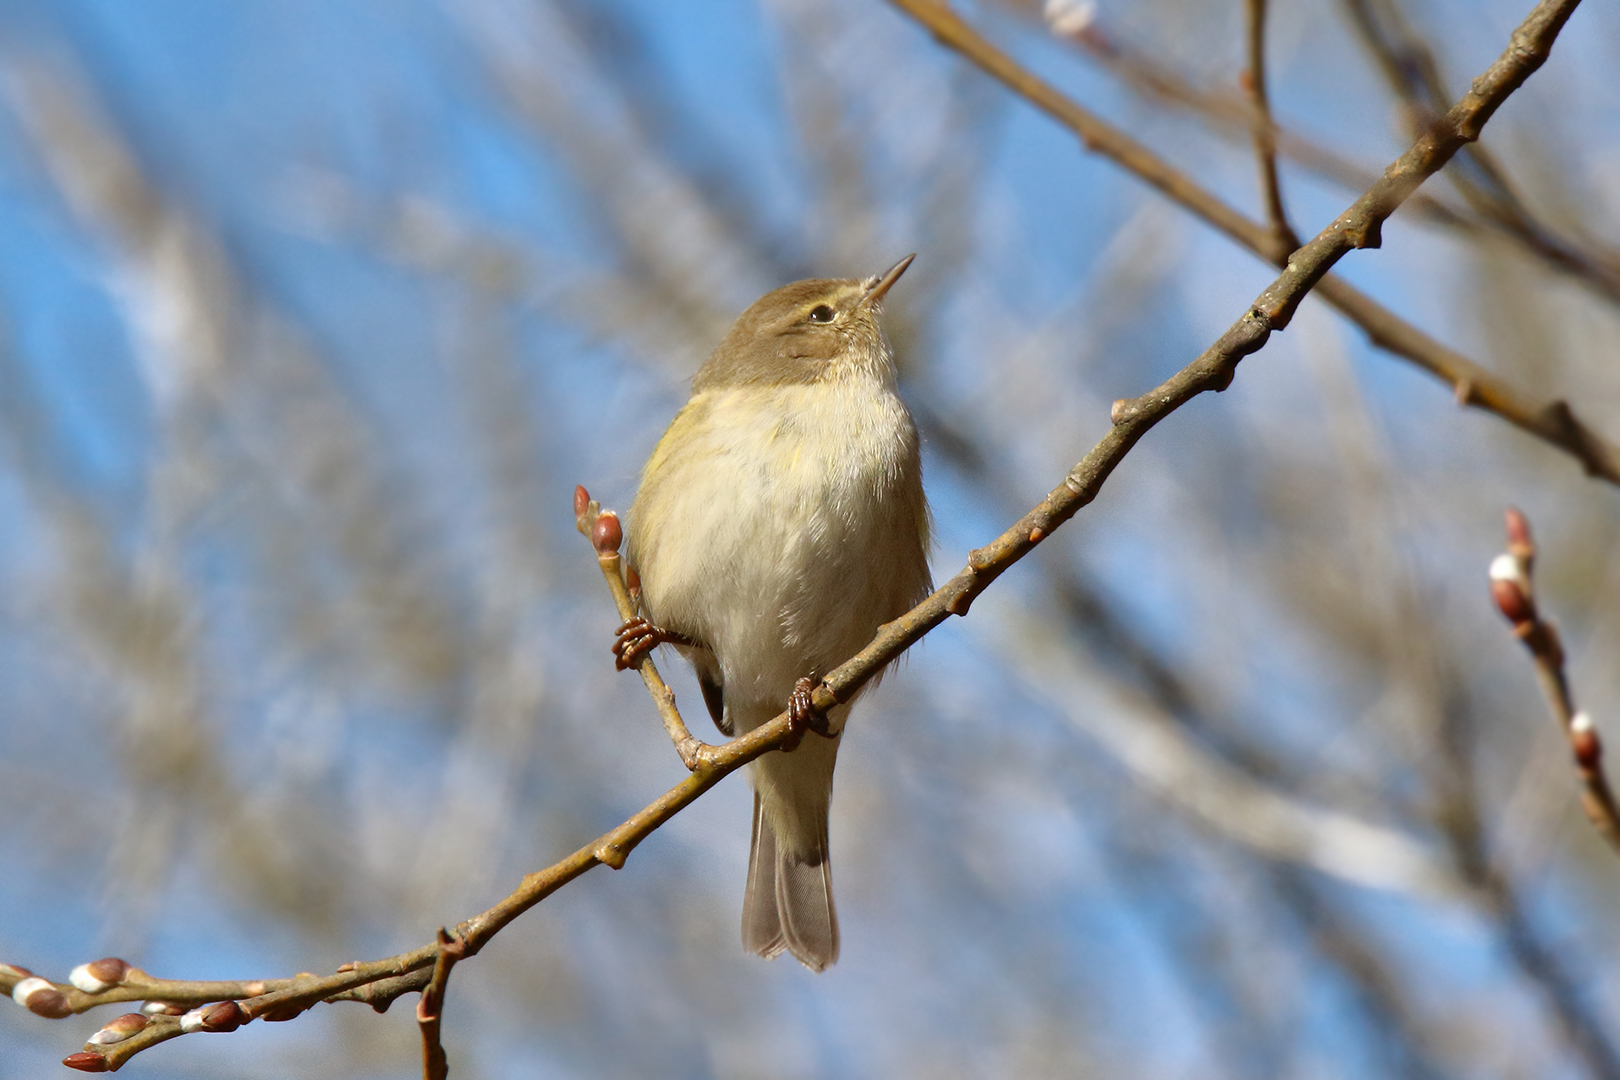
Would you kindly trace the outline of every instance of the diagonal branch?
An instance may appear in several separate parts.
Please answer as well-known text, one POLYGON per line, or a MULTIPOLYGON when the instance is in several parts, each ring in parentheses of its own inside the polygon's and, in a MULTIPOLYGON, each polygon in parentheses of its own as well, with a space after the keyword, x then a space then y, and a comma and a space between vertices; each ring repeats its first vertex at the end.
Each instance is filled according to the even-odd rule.
MULTIPOLYGON (((1491 181, 1494 196, 1475 184, 1474 191, 1483 201, 1469 200, 1475 215, 1431 194, 1420 194, 1409 200, 1405 211, 1476 238, 1488 233, 1517 245, 1522 252, 1541 260, 1547 268, 1571 278, 1608 303, 1620 303, 1620 256, 1585 235, 1577 241, 1562 239, 1534 217, 1503 179, 1491 181)), ((1076 46, 1142 96, 1199 114, 1224 139, 1253 134, 1252 108, 1233 95, 1196 86, 1104 26, 1094 11, 1083 24, 1073 25, 1048 19, 1052 30, 1076 46)), ((1271 131, 1278 153, 1318 176, 1350 189, 1363 188, 1369 181, 1366 168, 1335 151, 1294 131, 1274 125, 1271 131)), ((1446 106, 1443 99, 1423 110, 1431 118, 1446 106)), ((1365 0, 1346 0, 1353 10, 1365 0)), ((1478 158, 1484 147, 1476 145, 1473 157, 1478 158)))
MULTIPOLYGON (((941 44, 952 49, 1079 136, 1086 149, 1101 153, 1252 252, 1282 268, 1292 253, 1279 244, 1269 228, 1234 209, 1121 130, 1110 125, 1032 73, 983 38, 941 0, 889 0, 932 33, 941 44)), ((1347 283, 1330 275, 1318 283, 1316 292, 1365 331, 1374 344, 1404 358, 1450 385, 1460 404, 1474 406, 1494 414, 1576 458, 1589 474, 1620 486, 1620 450, 1586 425, 1562 399, 1540 404, 1529 400, 1504 380, 1427 335, 1347 283)), ((1546 4, 1539 6, 1515 37, 1536 22, 1546 4)), ((1574 5, 1556 5, 1559 27, 1574 5)))
POLYGON ((1516 508, 1506 512, 1507 551, 1492 561, 1489 573, 1493 598, 1532 657, 1538 681, 1551 713, 1568 739, 1581 792, 1582 807, 1599 834, 1615 850, 1620 853, 1620 809, 1603 765, 1603 742, 1588 713, 1578 709, 1565 671, 1565 654, 1556 626, 1540 616, 1533 586, 1533 567, 1536 551, 1528 519, 1516 508))

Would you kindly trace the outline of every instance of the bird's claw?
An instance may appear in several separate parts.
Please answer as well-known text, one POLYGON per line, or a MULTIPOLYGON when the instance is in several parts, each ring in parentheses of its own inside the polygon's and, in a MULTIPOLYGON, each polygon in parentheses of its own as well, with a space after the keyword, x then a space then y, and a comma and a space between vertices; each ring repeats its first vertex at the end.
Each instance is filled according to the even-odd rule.
POLYGON ((615 665, 618 670, 625 670, 636 666, 641 657, 668 638, 665 632, 644 618, 638 617, 628 620, 618 628, 612 648, 615 658, 615 665))
POLYGON ((668 643, 680 646, 695 647, 699 644, 688 636, 656 625, 639 616, 626 621, 617 631, 612 650, 616 658, 616 666, 620 671, 637 666, 642 656, 660 644, 668 643))
POLYGON ((811 731, 824 737, 831 737, 826 717, 816 712, 813 703, 813 692, 817 681, 809 677, 802 677, 796 681, 788 706, 789 735, 782 748, 785 752, 796 749, 806 731, 811 731))

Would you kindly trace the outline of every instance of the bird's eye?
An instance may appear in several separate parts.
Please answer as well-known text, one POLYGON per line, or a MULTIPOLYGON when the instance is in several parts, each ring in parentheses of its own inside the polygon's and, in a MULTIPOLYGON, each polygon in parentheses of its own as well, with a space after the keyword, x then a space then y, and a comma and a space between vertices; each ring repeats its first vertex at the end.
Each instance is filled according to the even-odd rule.
POLYGON ((835 313, 833 308, 825 304, 819 304, 810 310, 807 317, 811 323, 829 323, 833 321, 835 313))

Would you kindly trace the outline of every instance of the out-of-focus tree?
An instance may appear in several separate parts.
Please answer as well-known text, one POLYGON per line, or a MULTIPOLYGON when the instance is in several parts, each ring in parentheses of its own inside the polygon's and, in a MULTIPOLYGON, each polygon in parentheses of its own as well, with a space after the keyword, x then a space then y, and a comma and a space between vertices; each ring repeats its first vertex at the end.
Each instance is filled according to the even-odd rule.
MULTIPOLYGON (((641 689, 607 654, 615 617, 569 509, 575 483, 626 509, 640 465, 730 319, 759 293, 798 276, 869 274, 918 251, 885 316, 925 445, 940 580, 1049 490, 1110 426, 1109 402, 1143 394, 1201 353, 1273 277, 1294 241, 1323 229, 1489 65, 1529 5, 1499 0, 964 5, 954 45, 931 4, 511 2, 145 6, 16 0, 0 11, 0 886, 0 959, 52 976, 108 952, 168 978, 268 978, 411 949, 629 815, 684 775, 641 689), (1131 136, 1146 158, 1091 154, 1023 77, 1131 136), (1275 185, 1256 181, 1256 147, 1276 152, 1275 185)), ((1188 404, 1138 444, 1098 500, 921 645, 854 715, 833 808, 845 955, 824 977, 744 955, 736 939, 749 795, 734 776, 648 840, 622 872, 593 871, 509 928, 453 978, 444 1035, 457 1076, 1620 1076, 1614 854, 1582 815, 1568 744, 1487 587, 1505 505, 1521 505, 1538 527, 1537 603, 1561 624, 1568 680, 1601 734, 1620 710, 1620 491, 1599 473, 1620 430, 1620 186, 1619 15, 1589 3, 1490 125, 1244 365, 1229 391, 1188 404)), ((410 1015, 336 1005, 287 1024, 183 1039, 133 1059, 134 1075, 395 1076, 420 1071, 410 1015)), ((34 1075, 64 1055, 69 1024, 0 1009, 0 1059, 34 1075)), ((698 688, 666 663, 683 706, 698 688)))

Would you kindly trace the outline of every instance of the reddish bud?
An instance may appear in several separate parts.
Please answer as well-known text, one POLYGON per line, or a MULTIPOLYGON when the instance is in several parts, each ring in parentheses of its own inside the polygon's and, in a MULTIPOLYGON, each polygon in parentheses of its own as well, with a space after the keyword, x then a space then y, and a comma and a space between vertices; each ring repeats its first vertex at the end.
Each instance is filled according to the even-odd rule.
POLYGON ((227 1031, 235 1029, 250 1019, 240 1004, 236 1000, 218 1003, 205 1011, 204 1018, 211 1030, 227 1031))
POLYGON ((130 969, 129 965, 121 959, 110 957, 75 967, 69 977, 69 982, 82 991, 93 994, 100 993, 120 983, 130 969))
POLYGON ((89 973, 96 977, 115 984, 120 982, 133 970, 127 962, 118 957, 109 957, 92 962, 87 966, 89 973))
POLYGON ((591 534, 592 543, 599 555, 611 554, 618 551, 623 539, 622 527, 614 511, 603 511, 597 518, 591 534))
POLYGON ((63 1018, 73 1014, 65 995, 48 981, 37 977, 29 977, 17 983, 12 992, 14 1001, 38 1015, 54 1019, 63 1018))
POLYGON ((107 1045, 122 1041, 141 1031, 151 1021, 140 1013, 127 1013, 115 1018, 89 1038, 88 1042, 93 1045, 107 1045))
POLYGON ((234 1030, 250 1019, 237 1001, 232 1000, 215 1004, 202 1009, 202 1024, 204 1030, 212 1032, 226 1032, 234 1030))
POLYGON ((1603 749, 1601 739, 1588 714, 1583 711, 1575 714, 1571 721, 1569 732, 1572 748, 1577 762, 1585 768, 1594 768, 1599 764, 1603 749))
POLYGON ((20 980, 31 977, 34 974, 28 969, 14 965, 0 963, 0 977, 7 977, 20 980))
POLYGON ((1535 621, 1535 609, 1515 582, 1506 580, 1492 580, 1491 585, 1491 592, 1497 606, 1504 616, 1516 626, 1535 621))
POLYGON ((110 1066, 106 1058, 96 1052, 82 1051, 67 1056, 62 1060, 62 1064, 69 1068, 89 1073, 110 1072, 110 1066))
POLYGON ((29 996, 27 1006, 31 1012, 46 1018, 59 1019, 73 1015, 73 1011, 65 994, 58 990, 52 989, 47 991, 39 991, 29 996))
POLYGON ((141 1011, 150 1016, 164 1015, 171 1016, 180 1016, 186 1012, 185 1006, 176 1003, 161 1001, 148 1001, 143 1004, 141 1011))
POLYGON ((576 518, 583 516, 589 504, 589 492, 581 485, 577 485, 574 493, 573 504, 576 518))

